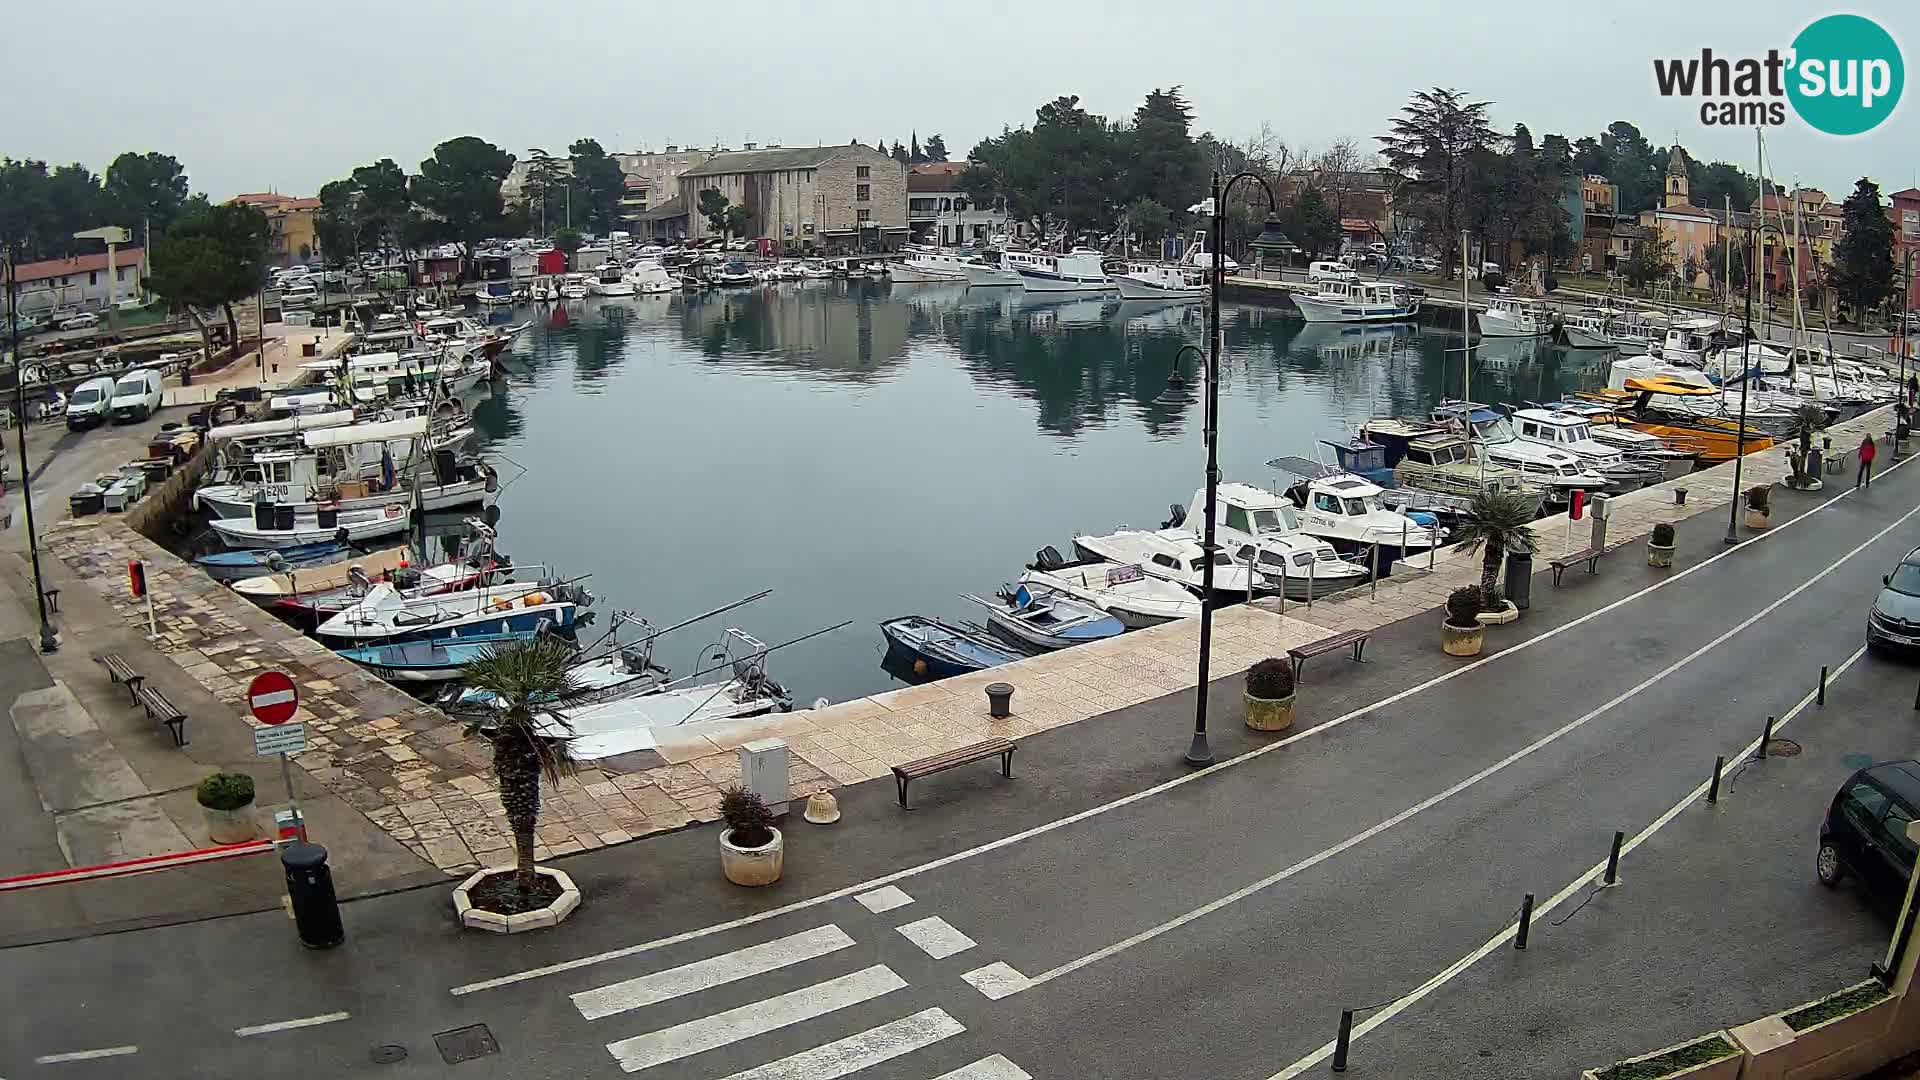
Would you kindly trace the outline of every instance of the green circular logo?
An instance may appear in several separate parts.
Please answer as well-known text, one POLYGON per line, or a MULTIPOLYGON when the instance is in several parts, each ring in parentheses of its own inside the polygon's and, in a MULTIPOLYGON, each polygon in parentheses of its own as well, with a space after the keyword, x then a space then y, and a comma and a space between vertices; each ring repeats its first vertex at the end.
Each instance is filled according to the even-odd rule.
POLYGON ((1873 20, 1853 14, 1838 14, 1820 18, 1803 29, 1793 42, 1794 65, 1788 77, 1788 96, 1797 114, 1812 127, 1828 134, 1844 136, 1860 135, 1878 126, 1896 110, 1904 84, 1904 67, 1899 47, 1890 34, 1873 20))

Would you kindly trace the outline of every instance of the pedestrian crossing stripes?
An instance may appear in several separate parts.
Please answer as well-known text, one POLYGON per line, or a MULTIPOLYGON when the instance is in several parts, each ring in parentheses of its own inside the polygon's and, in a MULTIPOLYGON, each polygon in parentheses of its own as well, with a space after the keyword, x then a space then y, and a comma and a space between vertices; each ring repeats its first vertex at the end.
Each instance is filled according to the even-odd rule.
POLYGON ((833 953, 855 944, 838 926, 828 925, 685 965, 572 995, 572 1000, 584 1019, 593 1020, 745 979, 833 953))
POLYGON ((1031 1076, 1004 1056, 996 1054, 939 1076, 934 1080, 1032 1080, 1031 1076))
POLYGON ((625 1072, 637 1072, 827 1014, 846 1007, 868 1001, 908 985, 886 965, 876 965, 828 981, 657 1031, 607 1044, 607 1048, 625 1072))
MULTIPOLYGON (((730 1076, 725 1080, 834 1080, 933 1044, 965 1030, 964 1026, 940 1008, 929 1008, 892 1022, 730 1076)), ((987 1073, 975 1079, 983 1080, 987 1073)))
POLYGON ((896 886, 889 885, 873 891, 856 895, 853 899, 872 913, 878 914, 913 903, 913 898, 896 886))
POLYGON ((896 927, 898 932, 934 959, 943 959, 972 948, 976 945, 973 940, 937 915, 896 927))

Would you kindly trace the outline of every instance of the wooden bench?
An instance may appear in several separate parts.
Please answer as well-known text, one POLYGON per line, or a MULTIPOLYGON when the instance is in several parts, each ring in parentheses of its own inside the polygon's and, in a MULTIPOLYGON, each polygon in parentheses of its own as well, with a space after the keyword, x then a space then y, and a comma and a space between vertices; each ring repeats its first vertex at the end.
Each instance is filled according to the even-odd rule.
POLYGON ((130 701, 138 704, 138 690, 145 678, 133 669, 119 654, 103 654, 95 658, 105 666, 113 683, 126 685, 130 692, 130 701))
POLYGON ((185 746, 184 726, 187 716, 169 701, 158 689, 145 685, 144 680, 134 692, 135 699, 145 710, 149 718, 167 726, 177 747, 185 746))
POLYGON ((1372 631, 1355 629, 1346 631, 1296 647, 1290 648, 1288 654, 1291 660, 1295 682, 1299 680, 1305 660, 1350 646, 1354 662, 1363 662, 1363 651, 1372 631))
POLYGON ((897 783, 900 806, 908 809, 908 785, 911 780, 996 756, 1000 758, 1004 778, 1011 778, 1011 760, 1015 747, 1008 739, 995 737, 942 753, 891 767, 897 783))
POLYGON ((1585 562, 1587 574, 1597 574, 1597 563, 1607 550, 1588 547, 1551 559, 1549 563, 1553 573, 1554 586, 1559 587, 1564 571, 1574 565, 1585 562))

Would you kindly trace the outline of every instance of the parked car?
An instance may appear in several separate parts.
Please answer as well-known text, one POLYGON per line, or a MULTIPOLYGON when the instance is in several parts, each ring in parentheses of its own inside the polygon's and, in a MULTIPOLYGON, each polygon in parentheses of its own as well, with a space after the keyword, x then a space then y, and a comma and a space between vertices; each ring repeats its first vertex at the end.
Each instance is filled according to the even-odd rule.
POLYGON ((78 431, 104 422, 110 414, 115 382, 110 376, 88 380, 76 387, 69 398, 66 416, 67 424, 70 430, 78 431))
POLYGON ((319 295, 318 289, 303 280, 299 283, 286 286, 281 291, 281 303, 283 308, 308 305, 316 301, 319 295))
POLYGON ((1904 899, 1915 863, 1916 844, 1908 829, 1920 814, 1920 762, 1911 759, 1879 763, 1854 772, 1841 786, 1830 805, 1821 827, 1815 870, 1821 884, 1836 887, 1849 873, 1857 877, 1872 897, 1897 903, 1904 899))
POLYGON ((1349 267, 1339 262, 1329 261, 1315 261, 1310 264, 1308 272, 1308 283, 1313 284, 1334 281, 1343 281, 1356 279, 1358 275, 1349 267))
POLYGON ((1920 648, 1920 547, 1907 553, 1891 573, 1883 576, 1883 587, 1870 608, 1867 618, 1867 645, 1874 650, 1907 650, 1920 648))
POLYGON ((123 374, 114 385, 111 406, 114 422, 129 422, 145 420, 160 408, 162 396, 162 377, 158 371, 151 369, 136 369, 123 374))
POLYGON ((61 320, 57 325, 57 329, 64 331, 95 328, 100 322, 99 315, 89 312, 84 312, 79 314, 69 316, 61 320))

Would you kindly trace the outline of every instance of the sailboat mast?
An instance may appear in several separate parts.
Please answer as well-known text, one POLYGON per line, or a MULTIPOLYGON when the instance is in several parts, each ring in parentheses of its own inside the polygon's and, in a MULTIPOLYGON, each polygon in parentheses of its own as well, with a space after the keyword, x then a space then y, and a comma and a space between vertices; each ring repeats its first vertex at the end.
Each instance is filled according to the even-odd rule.
MULTIPOLYGON (((1463 229, 1461 233, 1462 271, 1462 318, 1463 340, 1462 344, 1463 364, 1463 400, 1471 402, 1470 382, 1471 376, 1471 336, 1472 316, 1469 299, 1468 253, 1468 232, 1463 229)), ((1471 433, 1471 426, 1469 417, 1469 436, 1471 433)))

